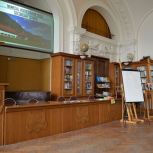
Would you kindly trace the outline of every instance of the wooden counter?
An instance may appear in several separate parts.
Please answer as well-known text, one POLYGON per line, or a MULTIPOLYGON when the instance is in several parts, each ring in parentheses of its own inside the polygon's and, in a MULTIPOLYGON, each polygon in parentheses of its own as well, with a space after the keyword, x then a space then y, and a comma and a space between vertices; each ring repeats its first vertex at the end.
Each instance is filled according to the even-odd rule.
POLYGON ((116 99, 115 104, 111 104, 111 100, 81 100, 80 102, 66 103, 53 101, 49 102, 39 103, 36 105, 30 105, 24 104, 17 106, 5 106, 5 131, 4 144, 10 144, 28 140, 52 135, 56 134, 75 130, 92 126, 112 121, 121 119, 121 99, 116 99))

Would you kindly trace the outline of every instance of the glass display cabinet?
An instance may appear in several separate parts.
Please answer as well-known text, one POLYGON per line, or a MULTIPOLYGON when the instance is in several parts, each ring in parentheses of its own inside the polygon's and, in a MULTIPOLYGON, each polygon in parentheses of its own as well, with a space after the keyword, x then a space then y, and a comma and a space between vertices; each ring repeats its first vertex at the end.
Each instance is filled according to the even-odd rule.
POLYGON ((77 59, 75 63, 76 66, 75 71, 75 77, 76 75, 75 84, 75 89, 76 87, 75 94, 77 96, 82 96, 83 95, 82 88, 82 78, 83 64, 82 60, 77 59))
POLYGON ((73 89, 74 83, 74 59, 66 58, 64 58, 64 94, 62 95, 67 96, 75 95, 74 94, 74 87, 73 89))
POLYGON ((147 81, 147 70, 146 66, 136 66, 136 69, 140 71, 141 80, 143 92, 145 92, 145 84, 147 81))
POLYGON ((83 84, 84 82, 84 86, 83 95, 94 95, 94 62, 88 61, 84 61, 84 72, 83 70, 84 74, 83 72, 84 79, 83 84))
POLYGON ((51 54, 52 60, 52 68, 51 87, 51 92, 52 100, 57 100, 58 97, 61 96, 65 97, 66 100, 70 100, 68 99, 72 96, 76 96, 78 100, 83 100, 88 99, 89 94, 90 95, 94 95, 94 64, 95 58, 90 58, 86 57, 86 59, 80 59, 80 56, 77 55, 64 53, 60 52, 61 53, 57 53, 51 54))

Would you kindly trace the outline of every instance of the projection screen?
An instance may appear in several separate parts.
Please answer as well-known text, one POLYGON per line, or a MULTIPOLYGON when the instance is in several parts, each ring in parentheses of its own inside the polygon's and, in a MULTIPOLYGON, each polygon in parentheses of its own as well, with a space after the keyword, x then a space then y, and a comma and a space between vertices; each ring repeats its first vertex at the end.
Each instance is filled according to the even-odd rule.
POLYGON ((53 48, 54 36, 53 32, 54 30, 53 15, 50 13, 31 7, 27 5, 14 2, 6 0, 0 0, 0 41, 5 43, 5 46, 13 47, 31 50, 42 52, 53 53, 53 48))

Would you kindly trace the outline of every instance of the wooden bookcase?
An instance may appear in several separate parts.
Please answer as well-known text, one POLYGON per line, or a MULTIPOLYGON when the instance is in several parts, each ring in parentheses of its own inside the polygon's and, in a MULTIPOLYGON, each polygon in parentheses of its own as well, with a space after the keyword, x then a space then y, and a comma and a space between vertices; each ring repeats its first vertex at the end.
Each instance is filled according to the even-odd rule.
POLYGON ((109 72, 110 80, 111 84, 110 82, 111 87, 109 91, 110 91, 110 94, 111 92, 113 96, 116 96, 116 88, 117 86, 121 86, 122 79, 121 78, 121 72, 120 68, 119 63, 110 63, 109 68, 110 66, 109 72))
MULTIPOLYGON (((108 58, 101 57, 92 55, 90 56, 96 59, 95 62, 95 90, 94 88, 95 94, 94 92, 95 96, 97 92, 97 94, 102 94, 104 90, 105 91, 109 92, 109 91, 111 87, 109 88, 99 88, 98 89, 97 84, 102 84, 106 82, 98 82, 97 80, 97 76, 100 77, 109 77, 109 64, 110 62, 108 58)), ((99 97, 98 95, 97 99, 99 97)))
POLYGON ((52 58, 52 65, 51 84, 51 100, 57 100, 58 97, 61 96, 65 97, 67 101, 72 95, 77 97, 78 100, 87 99, 88 99, 89 95, 94 95, 94 64, 95 58, 85 58, 84 60, 80 59, 80 56, 78 55, 63 53, 59 52, 59 53, 52 54, 50 55, 52 58))
MULTIPOLYGON (((151 80, 149 80, 149 74, 148 69, 149 65, 147 61, 148 60, 143 60, 145 61, 131 62, 124 62, 120 64, 122 64, 122 68, 125 69, 133 69, 140 70, 141 72, 141 77, 142 85, 144 86, 146 82, 150 82, 151 80), (130 63, 127 65, 123 64, 125 63, 130 63)), ((116 95, 116 86, 121 86, 122 80, 121 72, 120 68, 119 63, 110 63, 110 77, 112 88, 111 87, 110 92, 114 95, 116 95), (119 69, 119 73, 118 71, 119 69)), ((153 60, 150 60, 150 64, 151 68, 150 68, 153 76, 153 60)), ((152 75, 152 79, 153 79, 153 77, 152 75)))

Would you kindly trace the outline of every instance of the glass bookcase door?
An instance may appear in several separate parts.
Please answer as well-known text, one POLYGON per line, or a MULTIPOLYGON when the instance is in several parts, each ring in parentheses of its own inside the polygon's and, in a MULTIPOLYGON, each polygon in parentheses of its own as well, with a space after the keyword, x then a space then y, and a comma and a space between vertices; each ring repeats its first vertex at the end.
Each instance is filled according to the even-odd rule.
POLYGON ((151 70, 150 75, 151 73, 151 78, 152 80, 149 80, 152 81, 153 84, 153 69, 153 65, 150 65, 150 72, 151 70))
POLYGON ((116 72, 115 77, 116 81, 115 79, 116 87, 120 86, 119 78, 120 80, 119 76, 119 72, 120 70, 119 66, 116 66, 115 74, 116 72))
POLYGON ((93 95, 94 94, 93 90, 94 92, 94 79, 93 81, 94 77, 93 75, 94 75, 93 71, 94 73, 94 66, 93 62, 85 62, 84 65, 84 95, 93 95))
POLYGON ((76 96, 82 96, 82 65, 83 65, 81 60, 76 60, 76 71, 75 69, 76 75, 75 73, 76 79, 76 87, 75 85, 76 89, 75 92, 76 96))
POLYGON ((74 60, 69 58, 64 58, 64 91, 63 95, 65 96, 69 96, 74 95, 74 60))
POLYGON ((141 80, 143 92, 145 92, 145 83, 147 83, 147 71, 146 66, 137 66, 136 69, 140 71, 141 80))

